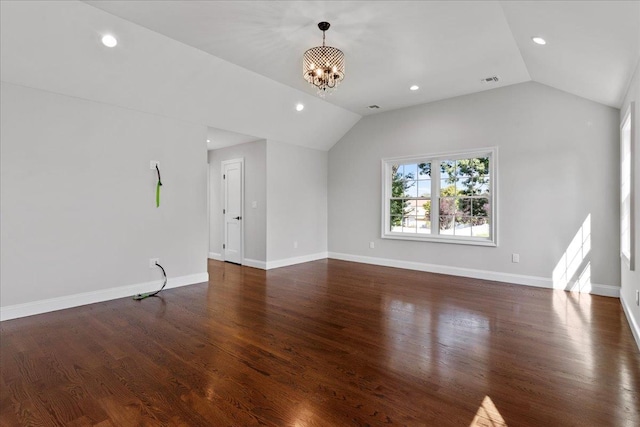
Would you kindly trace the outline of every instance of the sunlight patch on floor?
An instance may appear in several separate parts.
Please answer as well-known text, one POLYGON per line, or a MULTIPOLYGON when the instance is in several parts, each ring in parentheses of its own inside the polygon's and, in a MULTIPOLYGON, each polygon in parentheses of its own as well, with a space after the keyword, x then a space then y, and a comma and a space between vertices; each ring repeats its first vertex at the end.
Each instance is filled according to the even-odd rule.
POLYGON ((489 396, 485 396, 481 404, 476 413, 476 414, 469 427, 507 427, 506 423, 493 402, 489 396))

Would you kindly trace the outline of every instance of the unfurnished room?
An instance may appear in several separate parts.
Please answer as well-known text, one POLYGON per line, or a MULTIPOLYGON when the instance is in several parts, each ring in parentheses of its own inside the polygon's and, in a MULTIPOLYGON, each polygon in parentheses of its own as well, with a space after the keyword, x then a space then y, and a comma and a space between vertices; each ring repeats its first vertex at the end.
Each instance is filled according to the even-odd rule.
POLYGON ((344 426, 527 427, 640 426, 640 1, 320 1, 0 0, 0 426, 272 426, 277 427, 344 426))

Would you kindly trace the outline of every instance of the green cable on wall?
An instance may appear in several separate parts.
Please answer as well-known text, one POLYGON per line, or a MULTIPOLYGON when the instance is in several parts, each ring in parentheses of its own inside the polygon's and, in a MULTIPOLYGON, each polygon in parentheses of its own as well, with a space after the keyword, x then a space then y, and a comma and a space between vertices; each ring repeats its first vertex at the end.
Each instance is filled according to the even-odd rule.
POLYGON ((160 172, 157 162, 155 166, 157 173, 158 177, 158 181, 156 187, 156 207, 159 207, 160 205, 160 188, 162 185, 160 172))
MULTIPOLYGON (((164 289, 166 285, 168 280, 166 272, 164 268, 156 261, 154 265, 161 269, 163 276, 163 283, 160 289, 154 292, 150 292, 138 294, 133 297, 133 299, 139 301, 147 298, 156 296, 158 294, 164 289)), ((156 207, 160 207, 160 187, 162 186, 160 170, 157 161, 155 167, 157 173, 158 179, 156 187, 156 207)))

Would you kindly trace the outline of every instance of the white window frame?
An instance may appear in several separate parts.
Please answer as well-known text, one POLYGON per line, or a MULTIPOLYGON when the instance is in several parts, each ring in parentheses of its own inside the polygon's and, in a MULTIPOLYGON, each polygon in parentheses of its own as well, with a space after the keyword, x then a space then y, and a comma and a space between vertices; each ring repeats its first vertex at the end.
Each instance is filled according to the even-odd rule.
POLYGON ((635 129, 635 103, 631 102, 620 125, 620 225, 620 256, 624 263, 628 266, 629 270, 634 270, 635 236, 635 199, 634 177, 635 140, 637 129, 635 129), (628 203, 625 208, 625 195, 628 191, 628 203), (622 233, 625 228, 628 229, 628 234, 624 235, 622 233), (625 159, 625 151, 630 155, 625 159), (628 138, 624 137, 628 134, 628 138), (624 146, 628 143, 628 147, 624 146), (626 131, 627 126, 629 130, 626 131))
MULTIPOLYGON (((498 152, 497 146, 478 149, 414 156, 386 158, 381 159, 382 171, 382 205, 381 238, 386 239, 421 241, 484 246, 496 247, 498 243, 497 236, 498 202, 498 178, 497 174, 498 152), (390 220, 392 185, 392 166, 396 164, 431 163, 452 160, 476 158, 489 157, 489 169, 490 179, 489 196, 491 209, 490 222, 490 236, 486 238, 435 234, 411 234, 391 231, 390 220)), ((431 167, 431 214, 432 230, 439 230, 438 217, 440 186, 440 168, 431 167)))

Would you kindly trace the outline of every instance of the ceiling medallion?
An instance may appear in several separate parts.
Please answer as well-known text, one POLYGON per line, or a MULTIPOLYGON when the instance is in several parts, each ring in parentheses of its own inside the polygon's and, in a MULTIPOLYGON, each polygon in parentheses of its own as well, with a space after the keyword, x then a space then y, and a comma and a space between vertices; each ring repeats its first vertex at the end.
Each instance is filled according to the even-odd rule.
POLYGON ((313 47, 304 53, 303 64, 303 76, 307 82, 315 86, 318 90, 318 95, 324 97, 327 93, 331 93, 340 83, 343 79, 345 75, 344 71, 345 67, 344 55, 342 51, 336 48, 329 46, 325 46, 325 33, 331 25, 327 22, 319 22, 318 27, 323 33, 323 41, 322 46, 313 47))

